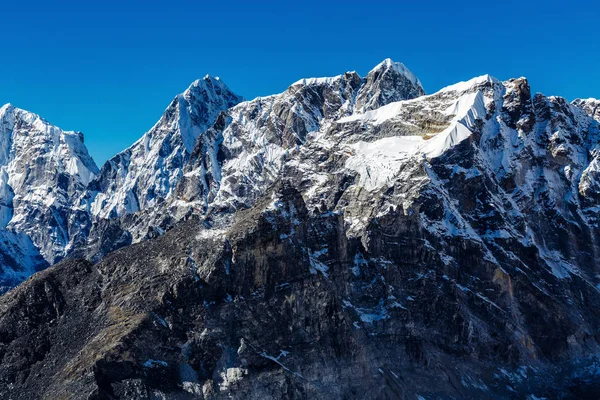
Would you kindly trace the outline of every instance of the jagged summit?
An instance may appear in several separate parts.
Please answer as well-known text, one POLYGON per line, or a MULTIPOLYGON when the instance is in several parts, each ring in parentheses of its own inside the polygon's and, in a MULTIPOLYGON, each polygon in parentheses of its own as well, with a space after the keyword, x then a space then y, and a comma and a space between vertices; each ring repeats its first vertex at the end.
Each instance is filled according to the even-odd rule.
MULTIPOLYGON (((211 74, 207 74, 201 79, 207 81, 209 80, 213 80, 220 81, 220 77, 216 76, 212 76, 211 74)), ((196 83, 200 81, 200 79, 199 79, 195 81, 193 82, 196 83)))
POLYGON ((363 112, 376 109, 384 105, 397 101, 410 99, 425 95, 425 92, 416 76, 402 64, 393 62, 391 59, 386 59, 370 71, 364 79, 364 83, 356 98, 356 108, 357 112, 363 112))
POLYGON ((411 82, 417 86, 422 86, 420 81, 415 74, 408 69, 403 63, 394 61, 390 58, 387 58, 374 67, 369 73, 373 73, 379 71, 388 69, 392 69, 396 72, 408 78, 411 82))
POLYGON ((185 93, 195 90, 200 90, 205 91, 209 94, 213 93, 217 95, 223 92, 223 93, 232 92, 229 88, 220 77, 207 74, 201 79, 198 79, 192 82, 190 85, 181 95, 185 95, 185 93))
MULTIPOLYGON (((369 74, 384 71, 388 69, 392 69, 396 72, 405 76, 414 84, 421 87, 421 81, 401 62, 394 62, 391 58, 387 58, 378 64, 369 71, 369 74)), ((330 77, 312 78, 304 78, 299 80, 292 84, 292 86, 299 84, 329 83, 335 80, 342 78, 343 74, 330 77)), ((349 71, 344 74, 356 74, 356 71, 349 71)))
MULTIPOLYGON (((408 80, 410 88, 403 93, 401 97, 408 98, 411 96, 417 96, 425 93, 419 80, 405 65, 399 62, 395 62, 388 58, 375 66, 364 78, 365 89, 364 87, 362 96, 366 96, 365 92, 372 90, 379 90, 375 85, 390 80, 393 75, 397 79, 401 77, 408 80)), ((330 77, 306 78, 301 79, 292 84, 291 87, 302 85, 330 85, 350 77, 356 77, 363 79, 354 71, 348 71, 346 73, 330 77)), ((393 91, 399 88, 388 88, 393 91)), ((392 85, 398 86, 394 82, 392 85)), ((372 107, 377 104, 367 106, 372 107)))
POLYGON ((346 74, 338 75, 330 77, 323 77, 303 78, 293 83, 290 87, 301 85, 309 86, 314 85, 329 85, 344 78, 344 75, 349 74, 355 74, 357 73, 354 71, 351 72, 347 72, 346 74))
POLYGON ((243 98, 233 93, 222 80, 207 75, 202 79, 196 80, 181 94, 176 97, 167 108, 159 121, 133 145, 107 162, 98 176, 82 199, 82 203, 87 205, 93 214, 104 218, 123 215, 141 210, 154 205, 158 201, 170 195, 174 186, 182 175, 183 169, 199 135, 210 127, 215 121, 219 113, 239 103, 243 98))
POLYGON ((591 117, 600 122, 600 100, 593 98, 586 99, 575 99, 572 104, 582 109, 591 117))
POLYGON ((488 84, 493 85, 497 85, 501 84, 501 81, 494 77, 488 74, 486 74, 473 78, 466 81, 459 82, 445 87, 440 90, 442 92, 448 92, 455 91, 460 92, 467 91, 471 89, 479 86, 488 84))
MULTIPOLYGON (((44 135, 48 135, 47 129, 55 130, 65 137, 69 139, 70 145, 78 147, 80 142, 84 143, 84 136, 82 132, 78 131, 65 131, 55 126, 38 114, 15 106, 10 103, 8 103, 0 107, 0 118, 9 119, 9 124, 15 124, 14 118, 16 117, 29 124, 33 124, 36 128, 30 132, 44 135)), ((97 173, 98 169, 94 161, 90 159, 85 162, 97 173)), ((85 153, 87 153, 87 149, 85 149, 85 153)))

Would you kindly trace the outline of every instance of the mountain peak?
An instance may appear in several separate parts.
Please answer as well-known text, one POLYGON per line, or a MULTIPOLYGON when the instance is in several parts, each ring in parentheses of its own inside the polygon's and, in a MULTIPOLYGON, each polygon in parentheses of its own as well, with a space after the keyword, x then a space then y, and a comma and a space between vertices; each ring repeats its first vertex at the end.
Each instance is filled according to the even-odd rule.
POLYGON ((307 86, 323 84, 330 84, 342 78, 342 75, 335 75, 337 76, 327 77, 319 77, 307 78, 303 78, 293 83, 291 86, 302 85, 307 86))
POLYGON ((359 92, 356 99, 356 111, 363 112, 376 109, 382 106, 393 102, 415 98, 426 94, 419 80, 405 65, 387 58, 380 63, 371 70, 364 79, 364 83, 359 92))
POLYGON ((188 88, 188 90, 195 87, 206 87, 210 85, 226 86, 222 80, 218 77, 215 77, 209 74, 207 74, 201 79, 197 79, 192 82, 188 88))
POLYGON ((135 143, 107 162, 89 192, 91 213, 103 217, 132 213, 154 206, 161 200, 169 196, 182 175, 183 168, 189 157, 199 136, 214 124, 219 114, 242 101, 242 97, 232 92, 220 78, 207 74, 201 79, 196 80, 182 93, 176 96, 167 108, 159 121, 135 143))
POLYGON ((0 108, 0 165, 3 171, 0 180, 0 229, 9 229, 19 235, 28 235, 38 252, 50 263, 57 261, 64 255, 64 249, 82 225, 81 220, 77 219, 72 229, 68 226, 73 210, 72 199, 76 198, 82 193, 83 189, 95 176, 98 170, 83 141, 83 136, 80 132, 66 131, 50 123, 35 113, 6 104, 0 108), (38 224, 53 227, 61 226, 61 229, 44 231, 40 229, 38 224))
POLYGON ((8 103, 0 107, 0 118, 3 118, 9 111, 14 110, 15 107, 10 103, 8 103))
POLYGON ((221 81, 220 77, 218 76, 213 76, 209 74, 206 74, 203 78, 202 80, 207 81, 221 81))
POLYGON ((600 100, 594 98, 590 98, 586 99, 576 98, 571 104, 583 110, 591 117, 599 122, 600 122, 600 100))
POLYGON ((236 103, 242 101, 243 98, 234 93, 220 78, 207 74, 202 79, 198 79, 191 83, 190 86, 178 97, 190 99, 193 93, 196 97, 200 94, 204 102, 220 102, 223 98, 230 99, 236 103))
POLYGON ((403 63, 394 61, 390 58, 387 58, 373 68, 369 73, 370 74, 383 70, 387 70, 391 69, 400 74, 404 76, 408 79, 415 85, 421 87, 422 85, 420 81, 415 74, 406 67, 403 63))
POLYGON ((462 92, 467 91, 475 87, 487 84, 493 84, 491 85, 501 84, 501 82, 496 78, 488 74, 486 74, 471 79, 466 81, 459 82, 441 89, 440 92, 447 92, 451 91, 462 92))

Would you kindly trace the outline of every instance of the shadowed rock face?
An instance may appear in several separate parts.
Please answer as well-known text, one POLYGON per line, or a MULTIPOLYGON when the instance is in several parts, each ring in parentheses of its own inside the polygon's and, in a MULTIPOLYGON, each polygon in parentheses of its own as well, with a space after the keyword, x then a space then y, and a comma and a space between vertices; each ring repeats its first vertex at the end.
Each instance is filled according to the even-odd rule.
MULTIPOLYGON (((95 265, 79 260, 66 261, 40 273, 3 297, 0 304, 0 397, 17 399, 46 398, 148 399, 153 398, 407 398, 511 398, 532 394, 551 397, 561 392, 567 398, 596 392, 591 375, 595 359, 572 361, 597 351, 600 294, 581 279, 564 281, 542 271, 517 274, 485 261, 484 248, 458 237, 444 245, 458 265, 448 267, 436 249, 439 239, 422 227, 418 213, 434 210, 441 200, 432 193, 420 196, 410 214, 393 210, 373 220, 366 230, 367 244, 347 236, 341 214, 309 210, 293 184, 276 184, 252 209, 240 212, 228 229, 194 219, 184 222, 159 238, 119 250, 95 265), (530 273, 552 290, 552 296, 534 285, 530 273)), ((515 254, 534 263, 539 256, 530 248, 515 248, 515 254)))

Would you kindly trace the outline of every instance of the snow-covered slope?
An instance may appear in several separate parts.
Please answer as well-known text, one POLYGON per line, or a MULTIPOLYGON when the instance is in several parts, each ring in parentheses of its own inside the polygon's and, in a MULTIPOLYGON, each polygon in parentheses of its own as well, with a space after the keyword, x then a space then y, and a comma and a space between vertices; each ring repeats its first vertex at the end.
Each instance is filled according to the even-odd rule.
POLYGON ((162 199, 168 197, 183 173, 183 169, 199 135, 212 125, 220 112, 233 106, 243 99, 235 94, 217 77, 207 76, 202 79, 195 81, 185 92, 175 97, 155 126, 130 147, 109 160, 102 168, 99 175, 90 185, 82 203, 87 205, 92 215, 104 218, 119 216, 145 209, 153 206, 162 199))
POLYGON ((48 263, 52 263, 64 256, 67 248, 75 236, 87 229, 85 218, 80 221, 81 214, 74 208, 74 201, 99 171, 83 143, 83 135, 78 132, 64 131, 50 124, 39 116, 8 104, 0 108, 0 231, 5 243, 4 249, 14 248, 17 252, 17 256, 8 255, 18 263, 22 263, 21 267, 6 265, 2 268, 31 271, 40 253, 48 263))
POLYGON ((49 264, 40 254, 39 250, 34 244, 26 233, 17 233, 4 229, 0 231, 0 295, 29 277, 36 272, 49 266, 49 264))

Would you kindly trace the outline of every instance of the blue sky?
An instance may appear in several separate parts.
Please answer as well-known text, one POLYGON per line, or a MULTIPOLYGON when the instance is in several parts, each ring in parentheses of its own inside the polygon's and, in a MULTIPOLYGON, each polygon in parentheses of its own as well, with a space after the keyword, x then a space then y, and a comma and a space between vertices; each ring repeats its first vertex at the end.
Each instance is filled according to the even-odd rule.
POLYGON ((600 43, 598 36, 599 4, 591 1, 439 1, 385 2, 329 1, 277 2, 227 1, 212 2, 190 1, 22 1, 1 1, 0 104, 8 103, 35 112, 62 128, 84 132, 88 148, 99 166, 111 156, 130 145, 156 122, 171 99, 196 79, 208 73, 221 77, 231 89, 247 98, 281 92, 291 83, 303 77, 336 75, 350 69, 364 74, 386 57, 403 62, 419 77, 428 94, 452 83, 487 73, 502 79, 527 75, 533 91, 574 99, 578 97, 600 97, 600 43))

